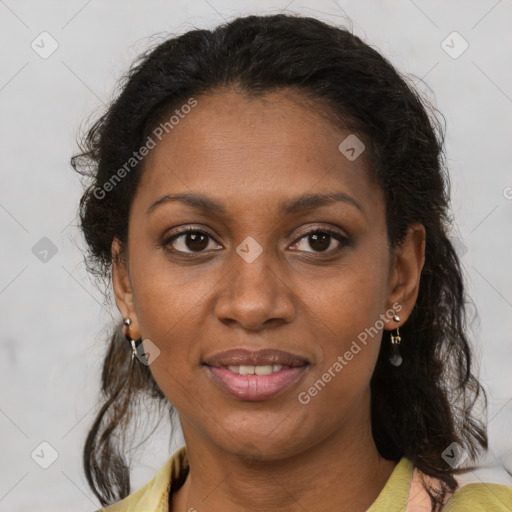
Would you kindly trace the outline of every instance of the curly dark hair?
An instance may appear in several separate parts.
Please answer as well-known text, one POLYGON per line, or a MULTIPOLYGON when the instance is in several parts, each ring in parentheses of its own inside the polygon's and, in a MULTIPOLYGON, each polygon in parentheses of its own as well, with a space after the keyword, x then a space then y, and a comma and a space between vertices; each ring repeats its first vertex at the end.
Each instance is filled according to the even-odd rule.
MULTIPOLYGON (((411 79, 400 74, 385 57, 348 30, 308 17, 281 14, 239 17, 212 30, 195 29, 158 43, 142 54, 119 83, 119 94, 84 135, 79 151, 71 160, 73 168, 82 175, 86 187, 80 202, 79 217, 88 248, 85 260, 90 272, 111 284, 112 259, 111 246, 115 236, 121 241, 121 258, 127 247, 129 211, 145 163, 143 158, 103 197, 116 172, 132 157, 163 118, 190 99, 230 86, 244 94, 256 96, 290 87, 318 105, 333 121, 357 134, 364 143, 369 168, 385 195, 387 232, 392 248, 400 245, 410 224, 421 223, 426 229, 425 259, 416 305, 401 331, 403 364, 398 367, 389 366, 390 343, 382 343, 371 383, 372 432, 378 451, 386 459, 397 461, 406 456, 422 472, 440 480, 440 490, 425 484, 431 498, 433 512, 439 508, 448 491, 456 488, 455 474, 464 469, 455 469, 445 462, 441 453, 456 441, 474 461, 488 445, 486 427, 473 411, 479 395, 487 408, 487 396, 472 370, 472 353, 468 338, 467 301, 461 264, 449 236, 450 218, 449 180, 444 157, 444 126, 434 105, 418 93, 411 79)), ((173 416, 173 408, 159 388, 146 365, 138 364, 129 372, 131 352, 119 325, 114 325, 102 373, 102 405, 87 436, 83 456, 86 477, 93 491, 104 506, 130 494, 130 472, 124 448, 127 427, 139 401, 148 395, 173 416)))

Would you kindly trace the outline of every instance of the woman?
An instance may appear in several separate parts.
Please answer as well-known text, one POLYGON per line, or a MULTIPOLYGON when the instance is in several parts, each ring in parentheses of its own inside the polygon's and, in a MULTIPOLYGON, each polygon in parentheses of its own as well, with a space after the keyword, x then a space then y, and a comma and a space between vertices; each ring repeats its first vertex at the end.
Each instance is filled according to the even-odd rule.
POLYGON ((511 510, 512 487, 478 482, 461 487, 456 478, 466 457, 474 460, 487 446, 486 428, 471 412, 483 389, 473 374, 465 321, 465 293, 460 264, 450 240, 448 180, 444 166, 443 132, 431 108, 380 54, 349 32, 308 17, 276 15, 242 17, 211 31, 198 29, 168 40, 147 52, 125 77, 120 95, 87 134, 83 152, 72 159, 73 167, 90 179, 80 205, 81 224, 89 249, 90 270, 112 280, 116 303, 124 321, 113 330, 102 376, 104 402, 88 436, 84 452, 85 474, 106 511, 310 511, 465 510, 511 510), (143 396, 147 395, 178 412, 186 445, 172 455, 151 482, 130 496, 129 462, 123 452, 128 423, 143 396))

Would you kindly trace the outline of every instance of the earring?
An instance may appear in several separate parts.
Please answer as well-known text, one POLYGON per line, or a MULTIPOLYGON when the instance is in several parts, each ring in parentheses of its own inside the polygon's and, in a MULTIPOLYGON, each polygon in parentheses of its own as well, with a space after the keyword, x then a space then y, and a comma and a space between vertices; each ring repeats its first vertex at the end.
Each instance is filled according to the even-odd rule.
MULTIPOLYGON (((137 348, 135 342, 135 340, 130 337, 126 335, 125 336, 129 342, 130 342, 132 351, 131 356, 131 361, 132 363, 134 358, 137 354, 137 348)), ((130 318, 125 318, 123 322, 124 325, 129 329, 130 326, 132 322, 130 318)))
MULTIPOLYGON (((401 338, 399 334, 399 329, 397 326, 396 330, 396 334, 391 333, 391 355, 389 359, 390 363, 396 367, 400 366, 402 363, 402 358, 399 352, 398 347, 401 341, 401 338)), ((393 319, 396 323, 400 321, 400 317, 395 313, 394 314, 393 319)))

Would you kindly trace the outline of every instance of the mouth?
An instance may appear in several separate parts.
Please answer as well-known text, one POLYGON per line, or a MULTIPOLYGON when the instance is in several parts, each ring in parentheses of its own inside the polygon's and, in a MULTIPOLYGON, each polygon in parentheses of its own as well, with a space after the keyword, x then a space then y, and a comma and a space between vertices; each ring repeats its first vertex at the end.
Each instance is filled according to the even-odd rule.
POLYGON ((213 382, 219 386, 221 390, 241 400, 258 401, 270 398, 282 393, 300 380, 309 365, 309 361, 303 357, 291 353, 273 349, 264 349, 256 352, 244 349, 233 349, 207 358, 203 364, 208 370, 213 382))

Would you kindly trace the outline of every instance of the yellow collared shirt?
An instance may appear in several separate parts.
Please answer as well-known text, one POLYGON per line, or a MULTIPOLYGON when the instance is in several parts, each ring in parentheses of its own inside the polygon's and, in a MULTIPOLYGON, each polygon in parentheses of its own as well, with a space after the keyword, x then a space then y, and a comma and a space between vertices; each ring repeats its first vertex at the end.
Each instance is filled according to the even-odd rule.
MULTIPOLYGON (((179 476, 181 470, 189 465, 187 447, 183 446, 173 454, 150 481, 137 491, 120 501, 101 509, 96 512, 169 512, 169 495, 171 482, 179 476)), ((407 458, 403 457, 396 466, 378 497, 366 512, 404 512, 408 511, 417 512, 430 510, 425 499, 423 506, 416 502, 420 490, 413 476, 414 465, 407 458)), ((512 487, 500 484, 479 482, 466 484, 456 490, 445 505, 442 512, 512 512, 512 487)))

